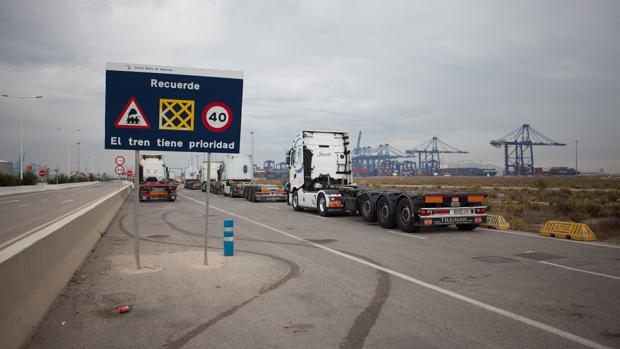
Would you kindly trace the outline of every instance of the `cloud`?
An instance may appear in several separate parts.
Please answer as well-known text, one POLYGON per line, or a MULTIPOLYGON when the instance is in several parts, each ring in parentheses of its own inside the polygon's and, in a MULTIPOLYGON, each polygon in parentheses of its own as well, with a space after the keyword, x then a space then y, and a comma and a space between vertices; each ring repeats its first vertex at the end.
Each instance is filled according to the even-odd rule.
MULTIPOLYGON (((240 70, 245 72, 242 141, 242 152, 251 152, 249 131, 254 131, 256 158, 280 161, 295 135, 302 129, 349 130, 355 142, 359 129, 363 131, 362 145, 392 144, 404 151, 436 136, 471 154, 449 158, 502 162, 502 151, 491 147, 488 143, 527 122, 552 138, 569 143, 567 148, 536 148, 536 161, 543 166, 572 166, 574 162, 574 140, 579 139, 581 169, 620 171, 620 139, 616 134, 620 126, 620 45, 616 42, 620 34, 619 4, 613 0, 588 3, 576 1, 464 2, 409 1, 382 3, 367 1, 147 1, 5 1, 0 16, 0 92, 15 95, 45 95, 44 100, 24 103, 25 126, 24 143, 29 159, 36 162, 66 164, 66 137, 59 135, 55 128, 82 129, 74 138, 97 147, 103 144, 104 66, 109 61, 240 70)), ((16 160, 19 149, 19 102, 0 98, 0 159, 16 160)), ((92 150, 98 154, 97 169, 110 171, 115 151, 92 150)), ((189 154, 169 154, 172 164, 185 165, 189 154)))

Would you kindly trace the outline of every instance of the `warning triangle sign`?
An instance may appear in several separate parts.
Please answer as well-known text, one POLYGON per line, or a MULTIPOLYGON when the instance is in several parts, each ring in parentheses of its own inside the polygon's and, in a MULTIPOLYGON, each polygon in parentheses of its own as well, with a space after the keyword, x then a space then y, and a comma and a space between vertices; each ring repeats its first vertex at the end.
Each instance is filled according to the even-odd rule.
POLYGON ((122 112, 117 119, 114 125, 117 128, 132 128, 147 129, 151 127, 149 122, 141 108, 133 96, 128 102, 122 112))

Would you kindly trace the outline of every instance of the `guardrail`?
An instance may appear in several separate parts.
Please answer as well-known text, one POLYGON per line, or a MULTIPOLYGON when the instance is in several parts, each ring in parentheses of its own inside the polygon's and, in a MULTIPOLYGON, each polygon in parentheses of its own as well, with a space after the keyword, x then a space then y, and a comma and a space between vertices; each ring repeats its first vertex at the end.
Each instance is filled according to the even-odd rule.
POLYGON ((22 239, 0 251, 0 279, 2 283, 0 289, 0 348, 19 348, 30 338, 56 297, 60 293, 84 259, 106 229, 129 194, 130 186, 126 185, 113 193, 92 203, 76 212, 22 239))
POLYGON ((96 184, 100 181, 93 181, 91 182, 65 183, 66 184, 44 184, 30 185, 18 186, 0 187, 0 196, 18 194, 23 194, 28 193, 45 191, 52 190, 57 190, 96 184))

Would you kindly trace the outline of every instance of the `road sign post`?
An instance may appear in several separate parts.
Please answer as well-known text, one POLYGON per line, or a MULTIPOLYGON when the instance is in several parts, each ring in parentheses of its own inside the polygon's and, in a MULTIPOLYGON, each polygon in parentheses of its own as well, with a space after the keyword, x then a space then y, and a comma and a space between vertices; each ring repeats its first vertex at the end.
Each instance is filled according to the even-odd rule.
MULTIPOLYGON (((139 176, 135 176, 134 179, 135 199, 134 210, 134 251, 137 269, 141 269, 140 257, 139 246, 139 205, 140 195, 139 180, 139 176)), ((135 168, 138 169, 139 167, 139 150, 135 150, 135 168)))
POLYGON ((208 227, 209 207, 210 185, 211 163, 211 153, 207 153, 207 179, 205 201, 205 228, 204 251, 204 265, 208 265, 208 227))
MULTIPOLYGON (((193 152, 208 153, 209 159, 207 165, 210 176, 211 153, 239 153, 240 143, 243 79, 243 72, 116 63, 108 63, 106 71, 105 138, 105 149, 136 150, 135 171, 139 170, 139 150, 193 152)), ((209 192, 207 188, 205 199, 205 224, 204 265, 208 264, 207 254, 209 197, 209 192)), ((138 227, 139 175, 135 175, 136 203, 135 214, 136 218, 135 251, 139 253, 138 227)), ((139 268, 139 255, 135 260, 139 268)))

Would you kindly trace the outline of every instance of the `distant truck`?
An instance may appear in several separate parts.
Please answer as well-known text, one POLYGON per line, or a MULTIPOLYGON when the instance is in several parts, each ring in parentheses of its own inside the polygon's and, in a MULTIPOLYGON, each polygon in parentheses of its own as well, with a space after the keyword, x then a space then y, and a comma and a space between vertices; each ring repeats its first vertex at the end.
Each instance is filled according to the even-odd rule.
POLYGON ((183 177, 183 169, 181 168, 173 168, 169 167, 168 169, 169 171, 169 175, 171 180, 175 180, 178 184, 179 183, 182 181, 183 177))
POLYGON ((337 213, 359 214, 367 222, 379 221, 382 227, 391 229, 397 226, 404 232, 414 232, 425 226, 443 226, 454 225, 461 230, 472 230, 486 221, 486 208, 483 204, 486 195, 478 193, 460 193, 446 192, 442 193, 380 190, 359 187, 353 183, 349 133, 343 132, 302 131, 294 140, 292 148, 287 151, 286 162, 289 169, 288 202, 297 212, 306 209, 317 210, 322 217, 337 213))
POLYGON ((185 169, 184 178, 184 188, 193 190, 201 188, 201 184, 200 173, 199 169, 193 167, 189 167, 185 169))
POLYGON ((287 193, 282 185, 263 184, 253 183, 246 183, 243 188, 243 195, 246 200, 254 202, 265 201, 280 201, 284 202, 287 201, 287 193))
POLYGON ((211 183, 211 192, 225 196, 238 197, 243 197, 244 194, 243 189, 244 185, 250 182, 253 178, 253 168, 251 155, 235 154, 233 155, 226 155, 218 169, 218 180, 211 183))
POLYGON ((220 177, 221 175, 219 171, 222 165, 222 161, 212 161, 211 163, 210 174, 211 175, 207 176, 208 168, 208 162, 204 161, 200 172, 201 180, 201 191, 205 192, 207 187, 210 187, 211 183, 220 181, 221 179, 220 177))
POLYGON ((139 192, 140 201, 145 201, 149 200, 162 199, 171 201, 175 201, 177 196, 176 192, 177 186, 176 181, 169 178, 169 172, 162 155, 149 155, 143 154, 140 158, 139 179, 140 185, 139 192))

